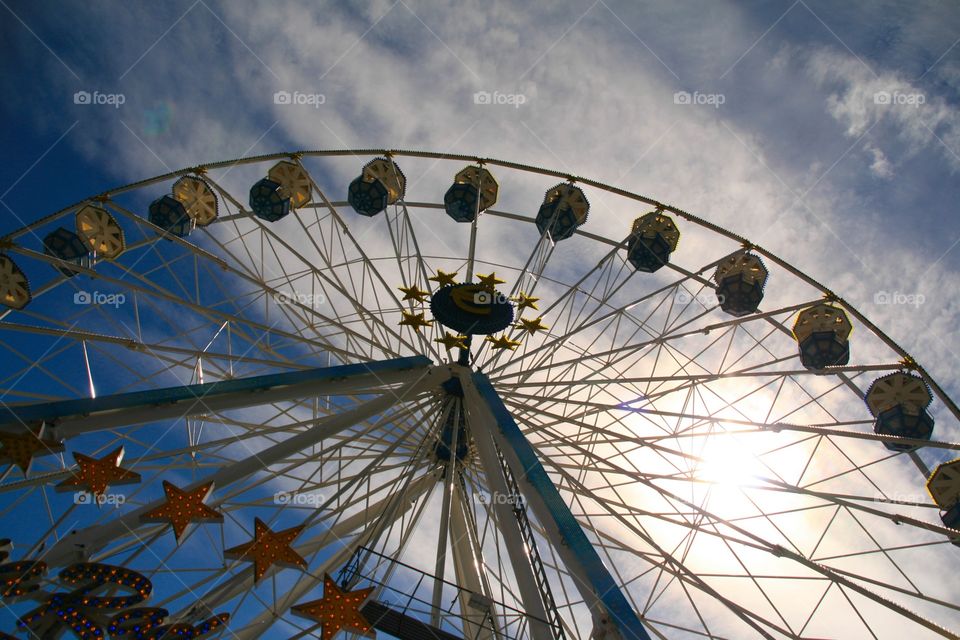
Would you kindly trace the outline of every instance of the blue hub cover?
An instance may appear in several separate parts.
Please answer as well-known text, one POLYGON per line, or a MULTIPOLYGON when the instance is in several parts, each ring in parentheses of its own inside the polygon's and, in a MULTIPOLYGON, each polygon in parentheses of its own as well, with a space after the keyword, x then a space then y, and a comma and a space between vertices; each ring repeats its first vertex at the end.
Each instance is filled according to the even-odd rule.
POLYGON ((443 287, 434 293, 431 299, 431 310, 434 318, 446 327, 465 335, 491 334, 503 331, 510 326, 514 318, 513 304, 501 293, 477 283, 463 283, 443 287))

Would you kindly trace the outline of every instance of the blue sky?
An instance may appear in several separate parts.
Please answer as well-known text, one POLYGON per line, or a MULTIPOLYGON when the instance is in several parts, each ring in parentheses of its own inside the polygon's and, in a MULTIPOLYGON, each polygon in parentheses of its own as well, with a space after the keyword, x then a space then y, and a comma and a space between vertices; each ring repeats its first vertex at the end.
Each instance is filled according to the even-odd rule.
POLYGON ((862 309, 944 380, 956 365, 957 219, 960 126, 958 111, 960 12, 943 3, 857 2, 660 3, 572 2, 537 8, 496 2, 470 7, 409 1, 357 3, 256 3, 199 1, 161 3, 4 3, 3 146, 8 152, 0 170, 3 231, 118 184, 208 161, 294 148, 406 148, 447 150, 519 160, 605 180, 679 206, 739 232, 793 262, 862 309), (924 294, 923 306, 873 304, 878 291, 924 294), (77 91, 122 96, 123 105, 74 104, 77 91), (283 105, 273 102, 276 91, 322 96, 322 104, 283 105), (476 91, 522 96, 523 104, 474 104, 476 91), (675 104, 677 91, 689 92, 692 104, 675 104), (877 104, 877 92, 889 93, 892 104, 877 104))
POLYGON ((427 149, 502 158, 590 177, 671 203, 749 238, 807 272, 856 306, 926 366, 954 397, 958 397, 960 294, 960 187, 960 10, 941 2, 632 2, 480 3, 466 5, 408 0, 350 3, 187 0, 183 2, 0 2, 3 60, 0 143, 7 153, 0 167, 0 234, 117 185, 205 162, 296 149, 369 148, 427 149), (883 304, 882 294, 923 295, 922 305, 883 304))

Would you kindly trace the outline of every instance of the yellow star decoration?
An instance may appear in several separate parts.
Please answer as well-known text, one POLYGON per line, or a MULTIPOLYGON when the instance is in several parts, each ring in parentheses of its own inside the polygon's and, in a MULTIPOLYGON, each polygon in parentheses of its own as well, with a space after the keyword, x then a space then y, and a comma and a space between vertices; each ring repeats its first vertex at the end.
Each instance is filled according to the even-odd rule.
POLYGON ((502 334, 498 339, 490 335, 486 336, 485 341, 492 343, 494 349, 508 349, 512 351, 521 344, 519 341, 510 340, 506 334, 502 334))
POLYGON ((19 467, 26 477, 32 465, 34 457, 56 453, 65 450, 61 442, 45 438, 43 427, 36 432, 30 431, 23 433, 0 433, 0 462, 11 463, 19 467))
POLYGON ((260 581, 272 565, 276 564, 287 567, 298 567, 304 570, 307 566, 306 560, 289 546, 305 527, 301 525, 280 531, 273 532, 260 518, 255 518, 255 531, 253 540, 224 551, 224 556, 228 558, 254 562, 254 577, 255 583, 260 581))
POLYGON ((497 284, 505 283, 505 280, 497 278, 495 273, 492 272, 488 275, 477 274, 477 278, 483 287, 490 290, 494 290, 497 284))
POLYGON ((189 491, 181 489, 167 481, 163 481, 163 486, 166 496, 166 500, 164 504, 141 515, 141 522, 150 522, 165 521, 172 524, 177 542, 180 542, 191 522, 223 522, 223 515, 203 502, 213 488, 213 482, 207 483, 189 491))
POLYGON ((550 329, 550 328, 542 323, 542 316, 533 319, 527 320, 529 319, 520 318, 517 327, 529 332, 531 335, 538 331, 550 329))
POLYGON ((444 338, 437 338, 433 341, 444 345, 447 350, 450 350, 455 348, 466 349, 468 348, 466 342, 468 336, 453 334, 449 332, 445 332, 444 338))
POLYGON ((78 466, 72 477, 57 485, 58 490, 85 489, 98 498, 103 495, 109 485, 140 483, 141 478, 139 474, 124 468, 120 467, 124 452, 122 445, 99 460, 79 453, 72 454, 78 466))
POLYGON ((430 292, 421 290, 418 286, 415 285, 411 287, 398 287, 399 290, 404 293, 403 301, 411 300, 415 300, 419 303, 424 303, 430 292))
POLYGON ((299 616, 321 623, 321 640, 332 640, 339 631, 343 629, 355 632, 375 638, 376 634, 372 626, 363 616, 360 611, 361 606, 373 591, 374 586, 354 591, 342 591, 329 575, 324 575, 324 596, 320 599, 295 605, 290 609, 299 616))
POLYGON ((525 308, 529 308, 533 310, 538 310, 536 302, 540 301, 538 297, 529 296, 522 292, 521 292, 513 299, 517 304, 517 312, 522 313, 525 308))
POLYGON ((426 327, 430 326, 430 322, 424 319, 424 312, 416 313, 406 311, 402 311, 402 318, 399 324, 413 327, 417 331, 419 331, 421 327, 426 327))
POLYGON ((436 282, 439 288, 456 284, 455 279, 458 272, 447 273, 438 269, 436 274, 438 275, 428 278, 429 281, 436 282))

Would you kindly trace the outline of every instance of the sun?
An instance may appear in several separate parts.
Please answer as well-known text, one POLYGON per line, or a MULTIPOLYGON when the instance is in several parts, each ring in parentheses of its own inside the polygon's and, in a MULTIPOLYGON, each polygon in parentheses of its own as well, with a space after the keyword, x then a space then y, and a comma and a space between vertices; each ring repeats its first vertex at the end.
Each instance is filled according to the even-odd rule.
POLYGON ((700 454, 701 461, 695 472, 696 477, 701 480, 725 487, 736 488, 755 483, 763 473, 763 465, 742 440, 732 435, 722 433, 708 436, 700 454))

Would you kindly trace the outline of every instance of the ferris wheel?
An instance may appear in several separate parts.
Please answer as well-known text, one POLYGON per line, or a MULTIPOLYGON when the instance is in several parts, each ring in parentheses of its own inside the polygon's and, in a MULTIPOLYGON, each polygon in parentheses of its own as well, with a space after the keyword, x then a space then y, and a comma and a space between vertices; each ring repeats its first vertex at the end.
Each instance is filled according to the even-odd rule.
POLYGON ((192 167, 90 197, 0 238, 0 347, 4 356, 0 423, 0 638, 349 637, 532 639, 767 638, 958 638, 960 633, 960 469, 957 406, 925 369, 838 294, 749 240, 667 203, 567 173, 492 159, 429 152, 362 150, 283 153, 192 167))

